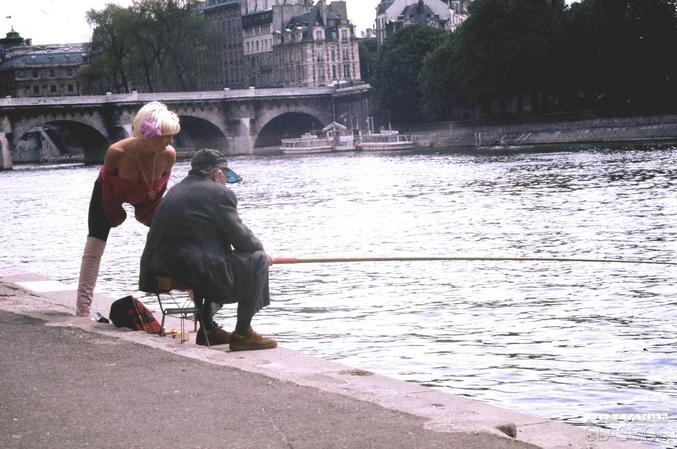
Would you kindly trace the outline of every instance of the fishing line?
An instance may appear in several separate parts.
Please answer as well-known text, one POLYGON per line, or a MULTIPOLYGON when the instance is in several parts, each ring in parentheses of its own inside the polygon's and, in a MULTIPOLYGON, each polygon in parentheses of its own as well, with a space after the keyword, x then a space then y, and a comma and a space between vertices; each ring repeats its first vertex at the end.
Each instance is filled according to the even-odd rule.
POLYGON ((491 262, 495 261, 500 262, 549 262, 572 263, 591 263, 624 264, 656 265, 673 266, 677 265, 677 262, 648 260, 620 259, 604 259, 570 258, 528 257, 483 257, 485 256, 472 257, 426 256, 372 256, 368 257, 333 257, 311 258, 281 257, 273 257, 273 264, 308 264, 370 262, 391 262, 402 261, 407 262, 412 261, 416 262, 421 261, 486 261, 491 262))

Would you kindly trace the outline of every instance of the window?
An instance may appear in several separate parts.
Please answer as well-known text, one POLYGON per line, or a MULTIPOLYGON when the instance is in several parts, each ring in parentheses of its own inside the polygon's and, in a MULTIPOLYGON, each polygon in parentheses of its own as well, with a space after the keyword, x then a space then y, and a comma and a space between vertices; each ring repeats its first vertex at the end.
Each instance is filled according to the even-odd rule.
POLYGON ((335 65, 333 66, 332 67, 332 79, 337 79, 337 70, 335 65))
POLYGON ((351 75, 350 64, 344 64, 344 68, 343 73, 344 78, 349 79, 351 78, 351 75))
POLYGON ((344 48, 342 49, 343 55, 343 59, 344 61, 348 61, 350 58, 350 53, 349 48, 344 48))
POLYGON ((32 77, 34 78, 38 78, 39 75, 37 70, 33 70, 32 73, 32 77))
POLYGON ((68 92, 74 92, 74 86, 72 84, 68 84, 67 89, 68 87, 68 92))
POLYGON ((349 36, 348 35, 348 30, 342 29, 340 32, 342 42, 343 41, 347 41, 349 36))
POLYGON ((50 77, 54 78, 56 76, 55 71, 54 69, 50 69, 49 74, 50 72, 50 77))
POLYGON ((73 69, 69 67, 69 68, 66 69, 66 72, 67 76, 72 76, 73 74, 73 69))
POLYGON ((38 94, 40 93, 40 89, 39 86, 33 86, 33 92, 34 94, 38 94))
POLYGON ((51 93, 55 93, 57 90, 57 86, 55 85, 51 85, 50 87, 50 91, 51 93))

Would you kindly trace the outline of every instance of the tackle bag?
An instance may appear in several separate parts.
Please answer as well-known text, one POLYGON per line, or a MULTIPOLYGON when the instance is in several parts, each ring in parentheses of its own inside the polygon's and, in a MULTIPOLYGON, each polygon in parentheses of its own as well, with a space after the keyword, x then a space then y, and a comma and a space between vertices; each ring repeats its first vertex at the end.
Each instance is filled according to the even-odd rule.
POLYGON ((113 302, 111 306, 109 317, 115 326, 120 328, 123 327, 139 331, 143 331, 153 334, 158 334, 161 329, 160 324, 154 316, 142 303, 132 296, 128 295, 113 302))

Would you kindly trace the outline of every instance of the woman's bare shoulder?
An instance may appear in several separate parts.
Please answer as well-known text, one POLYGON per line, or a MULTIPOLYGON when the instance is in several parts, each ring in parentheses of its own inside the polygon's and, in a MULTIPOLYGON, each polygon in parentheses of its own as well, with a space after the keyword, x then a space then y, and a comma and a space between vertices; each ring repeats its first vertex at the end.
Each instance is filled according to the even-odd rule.
POLYGON ((171 145, 167 145, 167 146, 163 152, 162 151, 162 156, 167 163, 173 164, 176 160, 176 152, 175 148, 171 145))
POLYGON ((126 138, 111 144, 107 151, 113 153, 120 155, 133 151, 138 147, 137 139, 133 137, 129 137, 131 138, 126 138))

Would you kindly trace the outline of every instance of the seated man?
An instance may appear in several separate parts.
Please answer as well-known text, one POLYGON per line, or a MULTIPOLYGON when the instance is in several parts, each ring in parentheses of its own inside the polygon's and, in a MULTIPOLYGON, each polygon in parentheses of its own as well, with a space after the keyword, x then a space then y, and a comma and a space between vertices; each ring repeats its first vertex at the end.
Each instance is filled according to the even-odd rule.
POLYGON ((250 326, 254 314, 269 304, 268 268, 273 261, 264 251, 261 243, 241 220, 237 211, 236 194, 225 186, 227 177, 238 177, 233 172, 229 172, 225 158, 217 150, 201 149, 193 156, 188 176, 167 192, 152 220, 141 262, 139 285, 142 291, 155 291, 157 276, 165 276, 192 287, 196 298, 205 298, 204 321, 195 339, 198 345, 207 345, 205 334, 211 345, 229 343, 232 351, 276 348, 277 344, 275 340, 257 334, 250 326), (237 323, 233 333, 224 331, 214 323, 212 303, 221 304, 237 302, 237 323))

